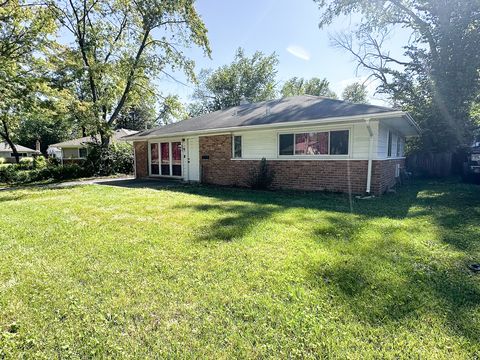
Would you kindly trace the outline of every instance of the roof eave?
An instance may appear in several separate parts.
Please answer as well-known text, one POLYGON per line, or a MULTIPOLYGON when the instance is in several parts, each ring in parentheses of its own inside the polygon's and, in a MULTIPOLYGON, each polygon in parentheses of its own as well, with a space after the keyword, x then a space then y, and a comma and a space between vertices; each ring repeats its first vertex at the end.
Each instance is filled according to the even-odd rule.
POLYGON ((120 141, 136 141, 147 140, 157 138, 162 138, 183 136, 222 133, 241 130, 264 129, 290 127, 295 126, 295 127, 307 125, 314 125, 341 122, 358 121, 366 118, 373 119, 380 119, 395 116, 405 116, 407 113, 400 111, 393 111, 374 114, 363 114, 354 116, 325 118, 316 120, 293 121, 268 124, 243 126, 239 126, 224 128, 220 128, 200 130, 161 134, 155 134, 144 136, 139 136, 136 134, 121 138, 120 141))

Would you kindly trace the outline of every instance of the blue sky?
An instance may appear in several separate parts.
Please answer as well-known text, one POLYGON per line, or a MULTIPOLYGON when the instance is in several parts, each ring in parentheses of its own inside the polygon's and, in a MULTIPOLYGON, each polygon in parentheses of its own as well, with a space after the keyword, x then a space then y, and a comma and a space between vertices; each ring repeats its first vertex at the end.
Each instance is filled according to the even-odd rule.
MULTIPOLYGON (((356 65, 348 54, 331 46, 329 35, 342 30, 348 30, 355 21, 346 16, 325 29, 319 29, 318 25, 321 12, 312 0, 236 0, 215 1, 211 0, 197 0, 196 6, 206 25, 212 50, 212 59, 205 58, 199 49, 187 49, 187 54, 195 60, 197 73, 201 68, 214 68, 231 62, 238 46, 244 47, 248 56, 257 50, 270 54, 275 52, 279 55, 278 79, 280 84, 292 76, 307 77, 325 77, 330 81, 332 89, 339 95, 345 86, 355 81, 357 76, 364 79, 366 73, 355 74, 356 65)), ((157 82, 160 90, 164 93, 179 94, 184 101, 190 101, 193 85, 185 86, 168 79, 162 79, 157 82)), ((401 54, 401 48, 395 44, 404 43, 408 34, 398 30, 388 45, 393 54, 401 54)), ((371 98, 372 103, 384 104, 376 95, 377 99, 371 98)), ((372 94, 376 84, 370 84, 369 90, 372 94)), ((177 74, 178 79, 184 81, 183 77, 177 74)))

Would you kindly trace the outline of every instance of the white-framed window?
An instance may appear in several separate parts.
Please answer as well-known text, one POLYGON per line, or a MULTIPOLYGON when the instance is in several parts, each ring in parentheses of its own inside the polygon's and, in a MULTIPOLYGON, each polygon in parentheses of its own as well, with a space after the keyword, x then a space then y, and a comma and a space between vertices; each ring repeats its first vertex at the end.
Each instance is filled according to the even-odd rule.
POLYGON ((233 154, 233 158, 242 158, 242 136, 238 136, 236 135, 234 136, 233 137, 233 148, 232 150, 233 154))
POLYGON ((279 156, 308 156, 349 155, 350 151, 349 146, 350 130, 330 130, 328 131, 318 131, 291 133, 279 134, 278 141, 278 152, 279 156))
POLYGON ((182 144, 180 140, 176 141, 167 141, 150 143, 149 146, 150 175, 155 176, 182 177, 182 144))

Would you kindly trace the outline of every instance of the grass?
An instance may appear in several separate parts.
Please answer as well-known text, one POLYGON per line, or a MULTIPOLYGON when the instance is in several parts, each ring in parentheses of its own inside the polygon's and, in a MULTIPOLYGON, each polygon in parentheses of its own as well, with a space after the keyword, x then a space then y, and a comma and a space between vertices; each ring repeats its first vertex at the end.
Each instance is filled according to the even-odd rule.
POLYGON ((467 270, 467 264, 480 261, 480 192, 478 186, 443 182, 420 182, 404 186, 398 193, 372 200, 352 200, 344 195, 255 192, 245 190, 187 186, 175 186, 167 188, 131 188, 95 185, 58 189, 32 188, 0 192, 0 358, 89 358, 93 357, 160 358, 427 358, 451 359, 480 357, 480 277, 467 270))

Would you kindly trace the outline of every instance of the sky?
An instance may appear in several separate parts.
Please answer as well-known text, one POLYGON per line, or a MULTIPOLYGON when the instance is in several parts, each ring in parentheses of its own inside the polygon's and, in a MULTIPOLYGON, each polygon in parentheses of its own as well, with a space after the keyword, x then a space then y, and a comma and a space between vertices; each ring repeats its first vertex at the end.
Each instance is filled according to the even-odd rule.
MULTIPOLYGON (((196 7, 208 30, 208 36, 212 51, 211 59, 204 56, 200 49, 186 49, 186 54, 196 62, 196 71, 205 68, 215 68, 232 62, 237 47, 243 47, 248 57, 258 50, 268 54, 275 52, 279 59, 278 73, 277 75, 280 86, 288 79, 294 76, 309 78, 314 77, 327 78, 332 89, 340 96, 346 85, 359 80, 364 81, 368 73, 364 72, 356 73, 356 64, 348 53, 331 46, 330 36, 340 31, 351 29, 356 22, 350 17, 342 18, 326 28, 320 30, 318 26, 321 13, 316 3, 312 0, 197 0, 196 7)), ((167 78, 163 78, 156 82, 161 92, 165 94, 177 94, 186 102, 190 102, 193 91, 193 84, 186 86, 167 78)), ((400 44, 405 43, 409 37, 407 33, 397 30, 387 45, 394 56, 402 54, 400 44)), ((371 103, 382 105, 386 104, 379 95, 373 96, 376 83, 367 83, 371 103)), ((175 74, 175 78, 182 82, 186 82, 182 74, 175 74)))

